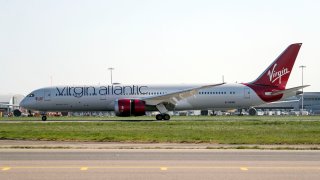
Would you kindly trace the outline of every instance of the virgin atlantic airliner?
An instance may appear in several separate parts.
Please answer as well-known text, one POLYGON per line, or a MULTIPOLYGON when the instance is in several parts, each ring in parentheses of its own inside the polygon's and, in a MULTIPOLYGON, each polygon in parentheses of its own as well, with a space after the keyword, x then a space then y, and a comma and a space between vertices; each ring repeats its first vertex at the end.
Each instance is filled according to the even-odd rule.
POLYGON ((256 80, 248 83, 223 83, 204 85, 124 85, 118 84, 99 86, 66 86, 48 87, 35 90, 25 97, 20 104, 21 107, 30 110, 35 110, 43 112, 42 118, 43 122, 47 119, 46 112, 65 111, 71 112, 78 111, 115 111, 117 116, 140 116, 145 115, 146 111, 160 111, 156 116, 156 120, 169 120, 170 118, 168 111, 191 110, 206 110, 211 109, 215 110, 226 109, 249 109, 249 114, 254 115, 257 111, 252 107, 263 104, 281 100, 297 94, 298 90, 308 86, 302 86, 286 89, 286 85, 302 43, 298 43, 289 45, 280 55, 256 80))

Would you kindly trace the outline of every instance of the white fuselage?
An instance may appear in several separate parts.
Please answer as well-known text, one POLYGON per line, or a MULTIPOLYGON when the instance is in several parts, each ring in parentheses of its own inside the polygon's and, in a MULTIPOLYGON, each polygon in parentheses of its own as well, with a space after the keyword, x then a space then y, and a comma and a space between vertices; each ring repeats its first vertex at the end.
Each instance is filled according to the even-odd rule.
MULTIPOLYGON (((63 86, 42 88, 34 91, 21 102, 21 106, 26 107, 31 110, 48 111, 113 111, 115 106, 115 101, 118 99, 140 99, 167 94, 199 86, 200 85, 181 85, 177 86, 161 85, 109 85, 105 86, 63 86)), ((196 110, 219 109, 226 109, 247 108, 265 103, 252 89, 245 85, 241 84, 222 84, 224 85, 199 90, 197 94, 178 101, 175 105, 174 109, 167 109, 170 110, 196 110)))
MULTIPOLYGON (((296 43, 288 46, 263 72, 259 77, 250 83, 234 84, 229 84, 223 83, 203 85, 180 85, 176 86, 162 85, 117 85, 119 84, 96 86, 63 86, 43 88, 34 91, 27 96, 19 105, 27 110, 50 111, 115 111, 116 116, 138 116, 145 115, 146 111, 158 111, 161 113, 156 115, 156 120, 169 120, 170 118, 168 111, 177 110, 201 110, 234 109, 251 108, 248 113, 252 115, 256 114, 256 110, 252 107, 266 103, 278 101, 290 96, 295 95, 298 90, 307 86, 302 86, 286 89, 286 85, 302 43, 296 43)), ((46 120, 45 112, 41 119, 46 120)))

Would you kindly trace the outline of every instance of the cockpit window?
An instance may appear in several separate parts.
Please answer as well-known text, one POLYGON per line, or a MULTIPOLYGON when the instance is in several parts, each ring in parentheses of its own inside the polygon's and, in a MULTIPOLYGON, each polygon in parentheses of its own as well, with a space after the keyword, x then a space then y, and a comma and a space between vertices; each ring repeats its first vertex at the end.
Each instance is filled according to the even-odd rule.
POLYGON ((34 97, 34 94, 32 93, 28 95, 26 96, 28 97, 34 97))

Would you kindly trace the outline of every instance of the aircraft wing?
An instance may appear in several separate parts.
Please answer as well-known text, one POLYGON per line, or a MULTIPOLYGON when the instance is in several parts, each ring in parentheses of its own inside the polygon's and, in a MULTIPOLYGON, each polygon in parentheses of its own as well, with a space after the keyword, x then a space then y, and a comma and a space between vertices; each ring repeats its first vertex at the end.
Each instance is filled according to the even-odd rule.
POLYGON ((274 95, 285 94, 293 92, 306 87, 311 86, 309 85, 303 85, 305 86, 300 86, 296 87, 283 90, 275 91, 273 93, 272 91, 270 95, 274 95))
POLYGON ((10 107, 19 107, 19 105, 17 104, 8 104, 0 103, 1 106, 10 107))
POLYGON ((199 90, 213 87, 218 86, 225 84, 226 83, 218 83, 220 84, 215 84, 202 86, 194 88, 187 89, 170 93, 163 95, 151 97, 148 97, 143 99, 141 99, 145 101, 147 105, 157 105, 163 103, 170 103, 175 105, 177 102, 181 100, 192 96, 197 94, 199 90))

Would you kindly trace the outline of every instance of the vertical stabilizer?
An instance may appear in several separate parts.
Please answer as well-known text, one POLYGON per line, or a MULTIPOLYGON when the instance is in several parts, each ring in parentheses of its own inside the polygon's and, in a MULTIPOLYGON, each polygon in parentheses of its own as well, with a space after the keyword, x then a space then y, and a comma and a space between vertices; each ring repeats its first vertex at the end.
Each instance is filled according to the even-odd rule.
POLYGON ((271 86, 277 89, 281 90, 285 89, 287 83, 292 70, 294 64, 302 43, 295 43, 297 44, 292 44, 286 48, 266 70, 254 81, 248 84, 250 84, 266 86, 271 86))

